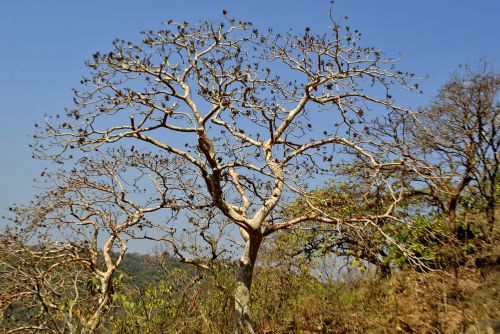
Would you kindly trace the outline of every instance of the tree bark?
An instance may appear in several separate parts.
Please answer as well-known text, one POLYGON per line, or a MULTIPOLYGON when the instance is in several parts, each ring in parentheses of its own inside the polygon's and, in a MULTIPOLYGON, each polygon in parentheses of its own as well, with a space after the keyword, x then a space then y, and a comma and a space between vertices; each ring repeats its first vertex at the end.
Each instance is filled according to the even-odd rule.
POLYGON ((102 282, 101 288, 103 292, 103 296, 99 300, 99 305, 96 311, 90 317, 83 326, 81 330, 81 334, 90 334, 95 333, 97 328, 103 319, 103 316, 110 301, 110 295, 109 291, 110 287, 106 282, 102 282))
POLYGON ((250 320, 250 295, 253 275, 253 271, 259 249, 263 238, 261 233, 248 234, 248 233, 242 230, 242 235, 246 242, 244 252, 239 261, 236 274, 236 285, 234 297, 233 322, 233 334, 251 334, 255 333, 250 320))
POLYGON ((496 215, 495 209, 496 209, 495 201, 494 197, 490 197, 492 198, 488 198, 487 205, 486 213, 488 228, 488 232, 490 236, 489 239, 493 238, 494 228, 495 227, 496 215))

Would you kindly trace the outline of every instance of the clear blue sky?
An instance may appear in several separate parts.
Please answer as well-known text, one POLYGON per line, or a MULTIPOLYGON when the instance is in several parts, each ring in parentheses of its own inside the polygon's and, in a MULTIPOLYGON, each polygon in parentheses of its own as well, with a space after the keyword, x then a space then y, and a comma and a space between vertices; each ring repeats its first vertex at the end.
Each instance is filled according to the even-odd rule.
MULTIPOLYGON (((329 7, 329 0, 255 0, 251 1, 209 0, 176 1, 168 0, 87 0, 83 1, 45 0, 2 0, 0 4, 0 170, 0 208, 4 208, 13 202, 28 202, 35 192, 33 180, 44 164, 31 159, 29 145, 34 123, 42 121, 45 113, 62 113, 63 109, 71 105, 71 87, 76 87, 84 70, 83 62, 96 50, 107 51, 113 38, 139 39, 139 31, 160 28, 160 23, 172 18, 179 21, 220 20, 222 9, 227 9, 232 17, 250 21, 262 28, 272 27, 277 31, 285 31, 292 27, 300 30, 309 25, 315 30, 328 30, 328 21, 324 15, 329 7)), ((472 63, 483 57, 493 62, 497 70, 500 53, 499 37, 500 33, 500 0, 430 0, 412 1, 390 0, 337 0, 334 10, 336 16, 349 16, 351 26, 364 33, 363 44, 381 49, 394 56, 402 55, 401 68, 430 78, 422 82, 425 94, 409 98, 404 104, 415 106, 425 103, 447 79, 459 64, 472 63)))

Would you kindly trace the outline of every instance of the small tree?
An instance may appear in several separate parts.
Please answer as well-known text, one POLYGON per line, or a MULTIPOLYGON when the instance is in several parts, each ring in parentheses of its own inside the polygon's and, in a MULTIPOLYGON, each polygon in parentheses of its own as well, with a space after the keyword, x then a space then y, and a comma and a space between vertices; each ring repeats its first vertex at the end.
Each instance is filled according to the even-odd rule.
MULTIPOLYGON (((336 173, 335 162, 356 160, 375 180, 381 171, 397 164, 377 159, 378 147, 366 137, 366 126, 373 116, 385 111, 406 111, 394 104, 389 89, 395 84, 405 85, 412 75, 395 70, 392 59, 385 58, 379 50, 359 46, 359 32, 332 20, 331 34, 313 34, 308 27, 303 33, 274 34, 272 30, 262 33, 248 22, 227 19, 224 23, 203 22, 196 24, 169 22, 164 30, 146 32, 143 41, 138 44, 121 40, 114 41, 112 52, 96 54, 87 64, 91 72, 82 79, 83 88, 75 91, 75 107, 67 111, 68 119, 58 124, 52 120, 38 137, 40 154, 63 161, 72 148, 88 154, 96 151, 105 156, 104 146, 117 146, 134 152, 134 145, 157 159, 159 166, 168 168, 174 159, 182 162, 184 170, 176 175, 174 184, 179 184, 186 205, 180 208, 190 216, 209 202, 230 224, 239 227, 244 243, 243 252, 238 263, 233 320, 234 332, 253 332, 249 312, 253 270, 263 238, 279 230, 291 228, 310 219, 329 224, 341 224, 343 219, 332 218, 313 206, 288 221, 282 207, 294 196, 307 193, 308 185, 318 178, 340 176, 336 173)), ((389 218, 400 199, 396 189, 383 216, 389 218)), ((381 180, 378 186, 390 187, 390 183, 381 180)), ((377 216, 370 216, 369 221, 376 225, 377 216)), ((124 191, 116 200, 129 197, 124 191)), ((365 221, 358 216, 351 223, 365 221)))
POLYGON ((174 159, 167 162, 144 154, 117 149, 105 151, 101 159, 80 159, 76 167, 69 171, 42 172, 48 190, 41 194, 29 206, 16 206, 11 208, 15 215, 12 227, 4 232, 1 251, 0 267, 5 270, 0 298, 7 300, 1 307, 9 307, 15 310, 23 303, 33 315, 16 324, 9 323, 8 328, 20 330, 25 329, 63 333, 94 333, 103 322, 105 314, 111 309, 119 278, 116 274, 127 251, 129 239, 146 239, 156 230, 160 230, 162 236, 169 236, 168 227, 155 225, 148 216, 162 209, 170 208, 171 217, 163 216, 161 222, 167 225, 190 200, 181 195, 188 187, 190 196, 197 191, 192 185, 178 182, 181 175, 188 172, 174 159))

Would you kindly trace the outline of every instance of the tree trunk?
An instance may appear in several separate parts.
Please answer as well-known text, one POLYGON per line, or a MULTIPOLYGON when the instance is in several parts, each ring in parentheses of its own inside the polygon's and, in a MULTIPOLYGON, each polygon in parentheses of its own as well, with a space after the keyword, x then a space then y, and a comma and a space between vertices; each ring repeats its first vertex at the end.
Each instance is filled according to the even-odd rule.
POLYGON ((86 322, 83 326, 81 330, 81 334, 90 334, 95 333, 97 328, 102 321, 103 320, 103 316, 109 304, 110 300, 110 293, 109 291, 110 287, 107 283, 103 282, 101 288, 103 293, 100 299, 99 297, 98 307, 95 311, 86 322))
POLYGON ((488 228, 489 239, 492 240, 494 231, 496 216, 495 218, 496 211, 495 213, 496 205, 494 197, 490 197, 492 198, 488 198, 486 213, 488 228))
POLYGON ((244 252, 239 261, 236 276, 236 285, 234 297, 233 324, 233 334, 244 334, 255 333, 251 324, 249 311, 250 305, 250 294, 253 275, 253 271, 257 256, 262 240, 262 234, 256 233, 250 235, 243 231, 241 231, 246 243, 244 252))

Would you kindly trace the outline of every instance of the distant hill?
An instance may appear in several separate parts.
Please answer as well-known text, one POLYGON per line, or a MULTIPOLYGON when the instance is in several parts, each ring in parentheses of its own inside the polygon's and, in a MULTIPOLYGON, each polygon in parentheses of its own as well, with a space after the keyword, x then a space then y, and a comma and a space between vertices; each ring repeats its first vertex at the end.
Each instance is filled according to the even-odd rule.
MULTIPOLYGON (((154 284, 165 278, 165 273, 155 258, 156 257, 147 254, 131 253, 127 253, 124 258, 123 261, 118 270, 126 275, 127 281, 134 285, 141 286, 150 283, 154 284)), ((167 268, 182 268, 188 271, 192 270, 191 266, 181 263, 176 259, 169 259, 167 263, 167 268)))

